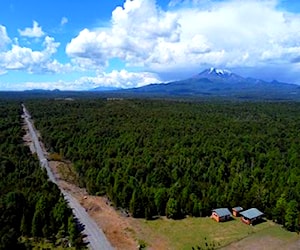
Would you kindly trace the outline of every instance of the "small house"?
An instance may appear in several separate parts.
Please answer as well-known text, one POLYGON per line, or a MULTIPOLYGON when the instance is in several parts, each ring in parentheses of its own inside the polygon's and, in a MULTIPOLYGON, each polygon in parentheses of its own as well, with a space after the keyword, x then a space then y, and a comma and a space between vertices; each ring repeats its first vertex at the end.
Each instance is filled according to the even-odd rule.
POLYGON ((240 216, 240 212, 244 211, 243 210, 243 208, 239 206, 237 207, 232 208, 232 212, 233 216, 238 217, 240 216))
POLYGON ((232 215, 228 208, 220 208, 212 210, 212 213, 211 218, 217 221, 218 222, 222 222, 230 220, 232 215))
POLYGON ((254 224, 261 219, 264 214, 262 212, 255 208, 253 208, 240 212, 241 217, 242 216, 241 220, 245 223, 249 225, 253 225, 254 224))

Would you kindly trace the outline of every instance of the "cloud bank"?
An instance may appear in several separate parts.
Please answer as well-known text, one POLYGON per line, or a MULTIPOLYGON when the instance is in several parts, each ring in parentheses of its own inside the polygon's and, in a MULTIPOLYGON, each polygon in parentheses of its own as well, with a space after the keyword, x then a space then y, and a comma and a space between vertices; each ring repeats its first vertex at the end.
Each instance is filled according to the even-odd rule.
POLYGON ((12 44, 12 48, 6 51, 0 52, 0 70, 4 71, 9 70, 22 70, 32 74, 32 73, 36 73, 40 74, 45 73, 59 73, 68 71, 72 65, 68 64, 63 65, 56 60, 51 57, 56 53, 60 43, 56 42, 52 37, 47 36, 44 38, 43 45, 44 49, 40 51, 36 51, 31 49, 31 48, 19 46, 18 44, 12 44))
POLYGON ((116 70, 111 71, 113 72, 107 73, 104 72, 99 74, 95 77, 82 77, 75 83, 80 86, 85 86, 89 85, 89 90, 98 86, 109 87, 113 86, 117 88, 128 88, 139 87, 147 85, 152 83, 156 83, 160 81, 159 77, 156 74, 147 72, 129 72, 126 70, 122 70, 118 71, 116 70))
MULTIPOLYGON (((125 70, 113 70, 112 72, 108 73, 103 72, 98 74, 97 76, 89 77, 91 76, 82 77, 74 81, 62 81, 64 80, 56 81, 46 81, 42 82, 38 81, 30 81, 24 82, 20 84, 15 84, 15 88, 12 90, 40 89, 44 89, 51 90, 55 89, 66 90, 91 90, 100 86, 110 88, 110 87, 121 88, 128 88, 139 87, 153 83, 156 83, 160 81, 157 75, 152 73, 146 72, 129 72, 125 70)), ((5 89, 12 89, 7 83, 5 89)))
POLYGON ((300 55, 299 39, 300 15, 286 12, 278 9, 278 1, 266 0, 248 0, 242 1, 238 0, 213 2, 209 1, 172 1, 169 5, 177 7, 164 11, 158 6, 154 0, 127 0, 122 7, 118 7, 112 12, 111 27, 97 27, 93 30, 85 29, 80 32, 78 36, 72 39, 66 48, 66 54, 75 59, 83 59, 90 65, 104 66, 108 64, 110 58, 116 57, 121 59, 129 66, 140 66, 150 70, 162 71, 166 69, 175 69, 187 67, 200 67, 204 65, 210 65, 226 67, 246 67, 261 66, 271 63, 289 63, 295 61, 300 55))
POLYGON ((72 66, 69 64, 64 64, 60 63, 55 59, 53 58, 56 53, 60 43, 55 41, 54 37, 46 36, 45 37, 45 33, 35 20, 32 28, 26 28, 23 30, 18 30, 20 35, 21 36, 31 38, 39 38, 38 42, 41 41, 43 49, 41 50, 33 50, 32 48, 24 46, 20 46, 17 37, 13 41, 8 37, 5 26, 0 25, 0 75, 4 74, 8 71, 24 71, 31 74, 58 73, 70 72, 72 70, 72 66), (43 40, 39 39, 44 36, 43 40))
MULTIPOLYGON (((0 25, 0 76, 10 71, 20 71, 32 74, 52 74, 61 75, 68 72, 80 75, 73 82, 62 79, 56 82, 42 82, 40 86, 38 82, 26 82, 24 86, 37 88, 84 89, 88 89, 100 86, 112 86, 125 88, 141 86, 152 83, 179 79, 171 77, 180 72, 196 72, 210 66, 244 70, 251 69, 261 75, 253 75, 258 78, 263 75, 263 69, 267 68, 268 76, 285 68, 286 78, 294 82, 298 79, 300 84, 300 77, 295 77, 300 69, 300 14, 289 12, 280 7, 281 0, 171 0, 164 9, 158 5, 158 0, 125 0, 123 5, 115 8, 108 23, 81 29, 76 36, 70 37, 66 43, 56 41, 55 34, 50 35, 50 31, 45 32, 37 21, 33 21, 32 27, 18 29, 19 37, 12 38, 8 37, 6 26, 0 25), (112 65, 115 59, 122 62, 124 69, 115 70, 112 65), (24 43, 21 46, 18 38, 24 43), (81 77, 85 72, 87 76, 81 77)), ((60 28, 68 23, 68 27, 73 26, 66 17, 62 17, 59 24, 60 28)))

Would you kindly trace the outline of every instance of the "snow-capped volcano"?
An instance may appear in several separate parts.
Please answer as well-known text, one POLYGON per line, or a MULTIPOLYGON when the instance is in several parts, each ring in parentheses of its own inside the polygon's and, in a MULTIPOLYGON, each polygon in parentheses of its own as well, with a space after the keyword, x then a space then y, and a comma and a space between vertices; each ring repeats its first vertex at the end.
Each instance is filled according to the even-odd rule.
POLYGON ((129 90, 125 90, 126 93, 159 96, 167 96, 200 97, 205 97, 240 98, 244 100, 262 99, 265 100, 279 99, 288 100, 300 100, 300 86, 295 84, 289 84, 275 81, 269 82, 249 77, 245 78, 226 69, 209 68, 190 78, 161 84, 163 83, 152 84, 138 88, 129 90))
POLYGON ((230 71, 226 69, 220 69, 212 67, 208 69, 206 69, 199 74, 197 75, 200 76, 204 77, 206 76, 210 77, 215 76, 224 77, 228 77, 232 75, 233 73, 230 71))
POLYGON ((236 82, 240 82, 245 81, 245 78, 242 77, 236 74, 231 72, 230 70, 225 69, 221 69, 213 68, 213 67, 203 71, 199 74, 193 78, 200 79, 204 78, 215 81, 216 80, 223 82, 224 81, 236 82))

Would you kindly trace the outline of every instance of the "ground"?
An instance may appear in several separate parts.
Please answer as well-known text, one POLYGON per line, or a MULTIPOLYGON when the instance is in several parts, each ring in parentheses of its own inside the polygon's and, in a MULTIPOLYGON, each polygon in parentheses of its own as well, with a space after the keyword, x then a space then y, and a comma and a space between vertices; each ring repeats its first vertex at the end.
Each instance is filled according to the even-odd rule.
POLYGON ((200 246, 202 250, 209 247, 222 248, 226 250, 234 249, 256 249, 260 250, 289 249, 300 249, 300 237, 295 233, 290 233, 271 221, 267 221, 255 226, 249 226, 241 222, 239 218, 233 220, 228 222, 218 223, 208 217, 204 218, 194 218, 190 217, 182 220, 171 220, 164 217, 150 221, 143 219, 136 219, 128 216, 120 211, 116 210, 110 203, 106 197, 93 196, 88 195, 86 191, 67 181, 63 180, 61 176, 65 176, 73 179, 70 167, 68 164, 56 161, 50 161, 50 165, 59 180, 59 185, 73 194, 96 222, 116 249, 137 249, 137 246, 143 242, 147 244, 147 249, 162 249, 166 250, 179 249, 191 249, 200 246))
POLYGON ((278 225, 274 225, 274 226, 261 231, 259 233, 251 235, 239 241, 234 242, 223 248, 225 250, 237 250, 241 249, 246 250, 280 250, 284 249, 289 250, 296 250, 300 249, 300 237, 296 233, 292 233, 288 232, 283 229, 278 225))
POLYGON ((138 244, 137 240, 136 240, 134 235, 134 231, 130 224, 129 218, 124 218, 121 212, 115 210, 106 197, 92 196, 87 194, 86 190, 66 181, 61 178, 62 174, 61 168, 68 168, 64 163, 56 161, 50 161, 49 163, 51 168, 58 180, 58 185, 72 194, 80 203, 99 226, 103 231, 113 246, 117 249, 136 249, 138 244))
MULTIPOLYGON (((62 157, 58 154, 49 155, 45 152, 48 156, 50 166, 58 181, 58 185, 62 188, 69 191, 82 205, 103 231, 115 249, 125 250, 136 249, 142 244, 146 244, 147 249, 168 250, 179 249, 181 250, 201 247, 201 249, 216 248, 222 248, 226 250, 245 249, 269 250, 280 249, 300 249, 300 237, 295 233, 291 233, 286 231, 274 223, 269 221, 253 226, 249 226, 242 223, 237 219, 228 222, 218 223, 208 217, 206 218, 188 218, 181 220, 171 220, 164 217, 151 221, 140 219, 135 219, 117 210, 113 207, 105 196, 101 197, 88 195, 85 189, 79 188, 76 181, 77 177, 70 162, 62 161, 62 157)), ((26 133, 24 140, 34 154, 34 148, 30 141, 30 137, 26 133)))

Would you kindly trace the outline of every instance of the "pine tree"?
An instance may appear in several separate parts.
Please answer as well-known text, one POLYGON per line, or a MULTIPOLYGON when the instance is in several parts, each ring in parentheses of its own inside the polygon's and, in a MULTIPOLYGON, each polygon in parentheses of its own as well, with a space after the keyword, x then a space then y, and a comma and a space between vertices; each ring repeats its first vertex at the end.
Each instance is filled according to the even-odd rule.
POLYGON ((299 226, 298 215, 299 217, 297 207, 298 205, 296 201, 294 199, 287 204, 287 208, 285 218, 285 226, 288 230, 293 231, 294 231, 298 230, 299 226))

